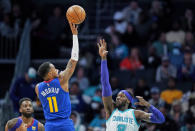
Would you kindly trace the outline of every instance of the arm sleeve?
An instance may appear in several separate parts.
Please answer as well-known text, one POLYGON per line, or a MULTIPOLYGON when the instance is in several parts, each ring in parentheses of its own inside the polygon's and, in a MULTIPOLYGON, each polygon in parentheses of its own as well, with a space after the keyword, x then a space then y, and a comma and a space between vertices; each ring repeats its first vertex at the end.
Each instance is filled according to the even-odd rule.
POLYGON ((78 36, 77 35, 73 35, 73 45, 71 55, 71 59, 77 61, 78 61, 79 57, 79 47, 78 36))
POLYGON ((107 61, 106 60, 102 60, 101 63, 101 78, 102 92, 102 96, 107 97, 112 95, 112 91, 109 81, 109 74, 107 66, 107 61))
POLYGON ((154 123, 163 123, 165 120, 164 115, 156 108, 152 105, 151 105, 149 109, 150 113, 151 111, 151 116, 150 121, 154 123))

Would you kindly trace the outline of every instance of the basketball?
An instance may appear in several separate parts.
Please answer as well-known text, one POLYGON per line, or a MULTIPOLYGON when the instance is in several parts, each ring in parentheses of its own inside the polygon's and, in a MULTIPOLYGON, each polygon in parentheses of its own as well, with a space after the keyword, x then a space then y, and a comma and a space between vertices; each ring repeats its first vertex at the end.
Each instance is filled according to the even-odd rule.
POLYGON ((66 13, 66 16, 69 22, 70 21, 72 23, 77 24, 81 24, 85 19, 86 15, 85 11, 81 6, 77 5, 72 5, 74 6, 69 7, 66 13))

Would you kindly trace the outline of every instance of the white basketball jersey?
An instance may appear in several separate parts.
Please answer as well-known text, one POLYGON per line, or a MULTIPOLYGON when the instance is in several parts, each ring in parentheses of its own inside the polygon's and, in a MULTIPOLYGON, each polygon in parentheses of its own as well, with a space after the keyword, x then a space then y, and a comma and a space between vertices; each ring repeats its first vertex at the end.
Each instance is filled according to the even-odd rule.
POLYGON ((120 111, 117 109, 115 109, 112 113, 111 115, 106 122, 106 131, 137 131, 139 130, 139 126, 141 126, 137 123, 134 113, 134 109, 128 109, 124 111, 120 111))

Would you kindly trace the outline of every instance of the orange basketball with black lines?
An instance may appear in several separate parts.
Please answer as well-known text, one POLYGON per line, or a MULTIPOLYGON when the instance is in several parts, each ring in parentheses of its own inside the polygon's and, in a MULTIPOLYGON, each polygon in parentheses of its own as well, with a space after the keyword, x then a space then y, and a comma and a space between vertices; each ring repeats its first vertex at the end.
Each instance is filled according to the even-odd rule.
POLYGON ((66 13, 66 16, 69 22, 70 21, 72 23, 77 24, 81 24, 85 19, 86 15, 85 11, 81 6, 77 5, 72 5, 74 6, 69 7, 66 13))

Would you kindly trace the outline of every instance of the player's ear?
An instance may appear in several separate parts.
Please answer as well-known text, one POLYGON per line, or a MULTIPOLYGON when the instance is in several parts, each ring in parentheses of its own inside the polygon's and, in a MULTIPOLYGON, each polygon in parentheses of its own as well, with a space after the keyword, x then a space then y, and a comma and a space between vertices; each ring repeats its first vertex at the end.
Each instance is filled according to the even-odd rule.
POLYGON ((52 76, 53 72, 51 71, 49 71, 47 75, 47 77, 51 78, 50 77, 52 76))
POLYGON ((19 109, 20 114, 22 111, 21 106, 19 109))
POLYGON ((127 103, 130 104, 131 103, 127 98, 127 103))

